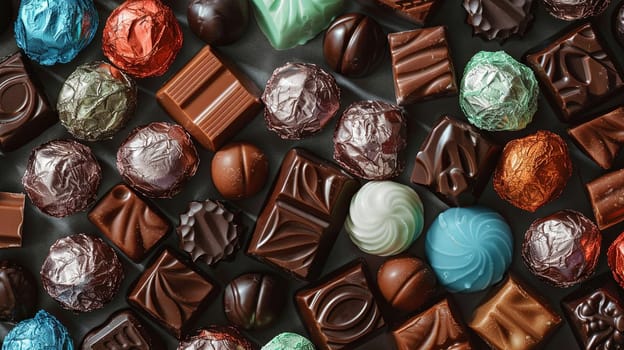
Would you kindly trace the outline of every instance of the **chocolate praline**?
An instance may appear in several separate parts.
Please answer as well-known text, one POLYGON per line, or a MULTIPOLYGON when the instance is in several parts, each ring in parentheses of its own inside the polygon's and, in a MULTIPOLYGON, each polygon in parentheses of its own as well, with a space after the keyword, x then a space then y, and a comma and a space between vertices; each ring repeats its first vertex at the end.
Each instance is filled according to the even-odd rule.
POLYGON ((559 19, 570 21, 582 19, 599 15, 606 10, 611 0, 542 0, 543 3, 547 11, 553 16, 559 19))
POLYGON ((242 36, 246 29, 249 19, 249 4, 248 0, 191 0, 188 5, 187 12, 188 23, 194 34, 208 44, 213 45, 226 45, 235 42, 242 36))
POLYGON ((507 39, 513 35, 523 36, 529 24, 533 18, 532 9, 534 4, 533 0, 463 0, 463 6, 467 13, 467 23, 473 27, 473 34, 479 35, 488 40, 492 40, 496 39, 503 40, 507 39))
POLYGON ((438 293, 437 280, 434 273, 426 262, 416 257, 399 257, 385 261, 380 267, 377 274, 377 282, 381 293, 386 300, 396 309, 406 312, 411 313, 418 310, 429 303, 438 293))
POLYGON ((259 192, 264 186, 267 180, 269 163, 267 158, 263 152, 256 146, 250 143, 244 142, 237 142, 225 146, 215 153, 211 163, 211 174, 212 180, 216 188, 223 197, 227 199, 242 199, 250 197, 259 192))
POLYGON ((32 316, 35 311, 35 307, 37 303, 37 285, 31 273, 22 266, 14 262, 7 260, 0 260, 0 321, 16 322, 32 316))
POLYGON ((257 346, 252 343, 241 334, 235 327, 227 326, 208 326, 208 327, 196 330, 194 333, 188 336, 178 344, 177 350, 203 350, 207 349, 222 350, 256 350, 257 346))

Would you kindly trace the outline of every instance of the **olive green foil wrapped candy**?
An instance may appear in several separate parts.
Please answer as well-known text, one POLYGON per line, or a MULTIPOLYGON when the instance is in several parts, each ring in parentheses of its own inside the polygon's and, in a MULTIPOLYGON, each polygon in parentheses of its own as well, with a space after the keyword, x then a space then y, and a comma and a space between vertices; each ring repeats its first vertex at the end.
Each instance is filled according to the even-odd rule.
POLYGON ((57 104, 58 113, 61 122, 73 136, 79 139, 89 141, 97 141, 112 138, 115 133, 121 129, 135 112, 137 97, 137 88, 133 79, 110 64, 98 61, 80 65, 66 80, 60 92, 57 104))
POLYGON ((460 105, 469 122, 481 129, 492 131, 510 131, 523 129, 531 122, 537 109, 538 91, 538 83, 532 70, 519 62, 503 51, 493 52, 482 51, 473 56, 466 66, 460 88, 460 105))

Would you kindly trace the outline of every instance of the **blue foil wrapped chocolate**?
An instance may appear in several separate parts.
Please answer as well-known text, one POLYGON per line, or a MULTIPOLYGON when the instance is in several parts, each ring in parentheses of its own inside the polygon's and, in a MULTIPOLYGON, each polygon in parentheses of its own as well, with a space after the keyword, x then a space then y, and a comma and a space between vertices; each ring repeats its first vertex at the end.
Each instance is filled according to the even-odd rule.
POLYGON ((31 350, 35 349, 56 350, 74 350, 73 342, 64 325, 59 322, 56 318, 48 313, 44 310, 40 310, 34 318, 25 320, 17 324, 6 336, 2 345, 2 350, 31 350))

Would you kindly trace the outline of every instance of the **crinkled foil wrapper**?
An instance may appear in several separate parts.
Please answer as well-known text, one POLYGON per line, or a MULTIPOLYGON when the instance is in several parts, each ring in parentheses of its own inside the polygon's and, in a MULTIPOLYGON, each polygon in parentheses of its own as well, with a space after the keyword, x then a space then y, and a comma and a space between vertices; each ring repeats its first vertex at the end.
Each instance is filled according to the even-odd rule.
POLYGON ((470 123, 481 129, 492 131, 518 130, 525 128, 532 120, 533 116, 537 110, 538 96, 538 83, 532 70, 526 66, 520 63, 503 51, 493 52, 480 51, 468 63, 465 69, 460 89, 460 106, 470 123))
POLYGON ((178 346, 178 350, 194 350, 217 349, 255 350, 253 349, 258 349, 245 338, 240 333, 236 328, 229 326, 210 326, 205 328, 199 329, 192 334, 186 337, 178 346))
POLYGON ((61 122, 73 136, 79 139, 90 141, 95 141, 113 138, 114 134, 122 128, 135 112, 137 100, 137 88, 133 79, 108 63, 98 61, 80 65, 66 80, 60 92, 57 104, 58 113, 61 122))
POLYGON ((37 349, 56 350, 74 350, 73 342, 65 326, 58 321, 55 317, 49 314, 44 310, 40 310, 33 318, 20 322, 16 327, 12 329, 4 340, 2 347, 3 350, 33 350, 37 349))
POLYGON ((542 0, 545 8, 551 15, 559 19, 570 21, 582 19, 599 15, 606 10, 611 1, 612 0, 542 0))
POLYGON ((22 48, 29 58, 43 65, 53 65, 57 63, 67 63, 74 59, 80 51, 86 47, 92 40, 97 30, 99 20, 98 13, 92 0, 22 0, 20 6, 17 19, 15 23, 15 37, 17 45, 22 48))

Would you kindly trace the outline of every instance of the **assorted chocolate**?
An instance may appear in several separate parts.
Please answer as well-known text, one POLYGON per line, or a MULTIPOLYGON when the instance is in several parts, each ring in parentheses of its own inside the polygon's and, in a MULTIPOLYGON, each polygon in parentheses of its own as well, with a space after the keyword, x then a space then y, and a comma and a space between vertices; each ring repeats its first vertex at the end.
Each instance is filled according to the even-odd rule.
POLYGON ((0 192, 0 249, 4 248, 21 247, 22 243, 22 230, 24 218, 25 195, 21 193, 16 193, 0 192))
POLYGON ((387 302, 395 309, 410 313, 419 310, 424 306, 429 304, 438 294, 438 288, 436 276, 427 263, 421 259, 416 257, 405 256, 386 260, 380 267, 377 273, 377 281, 380 292, 387 302))
POLYGON ((532 9, 533 11, 534 0, 522 0, 518 1, 510 0, 463 0, 463 6, 467 13, 467 23, 473 27, 473 33, 482 37, 487 40, 505 40, 515 35, 523 36, 527 29, 533 18, 532 9))
POLYGON ((604 175, 586 184, 586 188, 589 195, 597 225, 602 230, 606 229, 619 223, 624 221, 624 201, 621 199, 624 198, 624 168, 604 175))
POLYGON ((164 348, 160 340, 154 335, 152 330, 148 327, 130 310, 121 310, 112 315, 100 326, 92 330, 83 338, 81 350, 129 349, 136 350, 163 350, 164 348))
POLYGON ((188 24, 193 33, 209 45, 228 45, 238 40, 244 33, 247 27, 249 21, 250 11, 250 6, 248 0, 192 0, 188 2, 187 14, 188 24))
POLYGON ((22 320, 33 316, 35 312, 35 308, 37 304, 37 287, 35 279, 31 273, 19 264, 9 260, 0 260, 0 322, 18 322, 22 320))
POLYGON ((577 146, 593 160, 597 164, 604 169, 610 169, 614 161, 620 150, 624 145, 624 107, 619 107, 592 120, 586 122, 568 130, 568 133, 577 146))
POLYGON ((235 327, 225 326, 211 326, 199 329, 179 343, 177 350, 203 350, 207 349, 222 350, 257 350, 257 346, 241 334, 235 327))
POLYGON ((256 146, 250 143, 244 142, 236 142, 225 146, 215 153, 211 163, 211 175, 213 183, 218 191, 224 198, 238 200, 250 197, 261 191, 267 180, 269 169, 269 163, 267 158, 263 152, 256 146))

